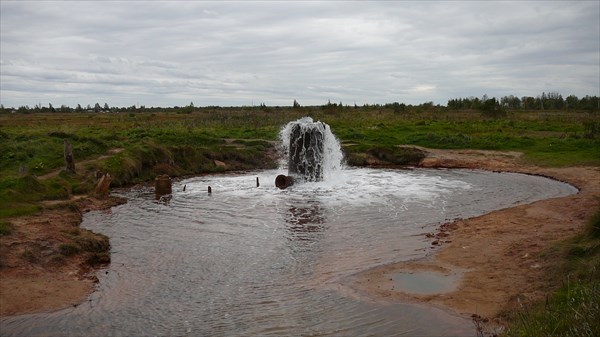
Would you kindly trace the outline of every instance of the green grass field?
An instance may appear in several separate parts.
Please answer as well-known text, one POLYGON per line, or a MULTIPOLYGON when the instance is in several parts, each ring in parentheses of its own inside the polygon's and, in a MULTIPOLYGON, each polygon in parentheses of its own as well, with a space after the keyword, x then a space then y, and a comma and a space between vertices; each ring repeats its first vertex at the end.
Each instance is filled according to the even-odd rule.
MULTIPOLYGON (((419 152, 409 151, 398 145, 413 145, 443 149, 478 149, 522 152, 524 162, 541 166, 600 166, 600 114, 587 112, 511 112, 499 118, 486 117, 477 111, 452 111, 438 107, 407 109, 400 112, 384 107, 352 107, 326 106, 294 108, 196 108, 192 113, 158 112, 107 114, 0 114, 0 235, 10 235, 12 228, 7 218, 37 213, 42 209, 42 200, 68 200, 72 195, 89 193, 95 186, 97 170, 110 173, 115 187, 151 180, 158 174, 177 176, 219 172, 224 170, 214 160, 225 162, 228 170, 242 170, 272 168, 277 165, 275 156, 279 132, 286 123, 305 116, 328 123, 341 142, 349 165, 365 165, 365 158, 374 157, 391 164, 413 164, 421 158, 419 152), (75 161, 79 164, 77 174, 70 174, 63 170, 63 142, 66 138, 73 146, 75 161)), ((576 335, 584 322, 599 322, 598 255, 600 243, 597 215, 588 231, 566 245, 556 259, 568 262, 565 267, 574 278, 545 304, 526 311, 508 315, 513 323, 508 336, 531 336, 576 335)), ((599 332, 597 324, 590 329, 594 334, 599 332)))
POLYGON ((72 195, 89 192, 95 184, 95 171, 110 172, 115 186, 148 181, 158 174, 177 176, 218 172, 224 170, 213 162, 217 160, 227 163, 229 171, 276 167, 273 157, 280 129, 288 122, 307 115, 327 123, 342 143, 349 165, 362 165, 366 156, 374 156, 394 164, 411 163, 412 154, 399 149, 398 145, 409 144, 442 149, 479 149, 521 151, 525 161, 542 166, 600 165, 600 115, 586 112, 514 112, 499 118, 489 118, 476 111, 454 111, 433 107, 429 110, 404 111, 400 113, 385 107, 325 107, 294 108, 198 108, 193 113, 65 114, 0 114, 0 218, 31 213, 39 210, 37 203, 42 200, 67 199, 72 195), (63 139, 72 143, 76 162, 86 163, 75 176, 64 173, 45 179, 36 179, 63 167, 63 139), (123 149, 118 154, 108 154, 110 149, 123 149))

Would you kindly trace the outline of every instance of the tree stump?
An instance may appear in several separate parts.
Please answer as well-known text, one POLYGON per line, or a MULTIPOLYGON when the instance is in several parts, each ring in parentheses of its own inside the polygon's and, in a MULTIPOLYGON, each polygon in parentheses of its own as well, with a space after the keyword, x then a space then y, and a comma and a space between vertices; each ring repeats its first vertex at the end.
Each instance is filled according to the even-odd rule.
POLYGON ((155 195, 156 199, 160 199, 161 196, 166 195, 172 194, 172 183, 171 178, 167 175, 160 175, 155 178, 155 195))
POLYGON ((108 196, 111 179, 110 175, 107 173, 103 175, 102 175, 94 191, 95 196, 99 198, 105 198, 108 196))
POLYGON ((66 171, 70 173, 75 173, 75 165, 72 146, 65 138, 64 141, 64 158, 66 166, 66 171))

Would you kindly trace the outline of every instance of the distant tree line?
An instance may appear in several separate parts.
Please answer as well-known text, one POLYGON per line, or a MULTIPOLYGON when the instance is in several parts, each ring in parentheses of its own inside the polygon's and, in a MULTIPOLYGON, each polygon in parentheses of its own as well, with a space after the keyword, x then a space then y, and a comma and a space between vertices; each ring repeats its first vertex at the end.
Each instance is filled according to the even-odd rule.
POLYGON ((456 110, 473 109, 485 111, 500 110, 575 110, 596 111, 600 110, 600 102, 598 96, 587 96, 580 98, 574 95, 570 95, 565 98, 560 94, 556 92, 549 93, 543 93, 536 97, 527 96, 519 97, 511 95, 502 97, 499 101, 495 98, 489 98, 485 95, 481 98, 475 97, 452 99, 448 101, 447 108, 456 110))
MULTIPOLYGON (((377 109, 382 107, 392 109, 398 113, 409 111, 415 112, 433 110, 477 110, 489 115, 500 116, 509 111, 541 110, 564 111, 570 110, 583 111, 600 111, 600 101, 598 96, 591 96, 587 95, 581 98, 571 94, 565 98, 557 92, 548 92, 535 97, 527 96, 519 97, 511 95, 502 97, 499 99, 485 95, 481 98, 473 97, 450 99, 445 107, 430 102, 426 102, 419 105, 409 105, 397 102, 384 104, 365 104, 361 107, 355 105, 345 105, 341 102, 324 104, 320 107, 327 110, 337 110, 347 108, 377 109)), ((0 113, 69 113, 73 112, 80 113, 118 113, 163 112, 190 113, 204 109, 216 110, 225 108, 218 106, 196 107, 192 101, 190 104, 182 107, 177 106, 164 108, 160 107, 153 107, 147 108, 143 105, 139 106, 134 105, 127 107, 111 107, 106 103, 83 106, 79 104, 74 108, 64 105, 57 108, 50 103, 46 106, 37 105, 33 107, 25 106, 7 108, 0 104, 0 113)), ((272 110, 262 102, 259 106, 243 106, 242 109, 253 109, 272 110)), ((302 107, 294 98, 292 108, 298 109, 302 107)), ((282 107, 273 107, 277 109, 282 107)))

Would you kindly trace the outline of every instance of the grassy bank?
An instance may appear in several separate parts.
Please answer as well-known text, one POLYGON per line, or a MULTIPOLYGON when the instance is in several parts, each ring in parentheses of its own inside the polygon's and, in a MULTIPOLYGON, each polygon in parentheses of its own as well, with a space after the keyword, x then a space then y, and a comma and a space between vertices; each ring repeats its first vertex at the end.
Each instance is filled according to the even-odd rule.
POLYGON ((586 112, 514 112, 500 118, 489 118, 476 111, 454 111, 433 107, 428 110, 418 108, 401 111, 383 107, 353 107, 326 106, 294 108, 196 108, 192 113, 66 114, 0 114, 0 219, 8 217, 34 213, 40 209, 39 202, 43 200, 60 200, 89 192, 96 182, 96 171, 111 173, 114 187, 148 180, 159 174, 176 176, 234 170, 276 167, 276 147, 280 128, 288 122, 307 115, 327 123, 342 143, 348 163, 352 165, 366 165, 370 158, 382 163, 407 164, 418 162, 420 153, 397 147, 405 143, 433 148, 454 149, 462 148, 522 151, 525 155, 523 159, 539 165, 557 166, 586 165, 600 166, 600 116, 586 112), (65 139, 73 145, 75 161, 79 164, 77 174, 52 174, 63 167, 63 143, 65 139))
POLYGON ((557 268, 555 277, 562 279, 563 285, 554 293, 549 295, 545 302, 535 304, 518 312, 508 313, 507 317, 511 325, 505 336, 526 337, 549 336, 562 336, 567 337, 574 336, 600 336, 600 210, 598 210, 590 221, 584 232, 577 236, 564 242, 547 253, 549 258, 559 261, 561 265, 557 268))

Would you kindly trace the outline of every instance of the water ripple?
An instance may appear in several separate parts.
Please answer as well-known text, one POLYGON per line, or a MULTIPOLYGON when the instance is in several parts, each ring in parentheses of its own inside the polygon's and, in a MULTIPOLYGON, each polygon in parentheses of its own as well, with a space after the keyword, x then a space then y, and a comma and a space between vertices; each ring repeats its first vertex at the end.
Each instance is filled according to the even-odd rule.
POLYGON ((197 177, 175 183, 173 197, 156 202, 152 189, 141 187, 120 192, 129 199, 129 203, 114 208, 111 213, 91 213, 86 215, 82 226, 107 235, 111 238, 112 264, 99 274, 98 290, 82 305, 53 313, 2 318, 2 334, 9 336, 277 336, 286 335, 345 336, 349 335, 396 336, 410 335, 435 336, 472 335, 473 328, 469 320, 438 309, 412 304, 370 303, 331 290, 348 276, 379 264, 422 257, 429 251, 430 244, 422 234, 431 231, 440 223, 450 219, 476 216, 492 210, 576 192, 571 186, 539 177, 465 170, 416 170, 408 171, 353 169, 342 171, 327 181, 293 186, 285 190, 278 190, 270 183, 279 172, 263 171, 244 174, 197 177), (263 183, 256 188, 256 176, 263 183), (207 193, 207 186, 212 186, 212 194, 207 193))

